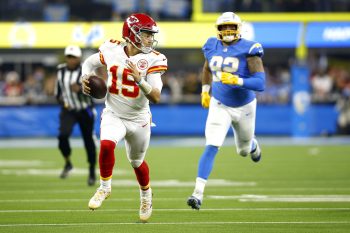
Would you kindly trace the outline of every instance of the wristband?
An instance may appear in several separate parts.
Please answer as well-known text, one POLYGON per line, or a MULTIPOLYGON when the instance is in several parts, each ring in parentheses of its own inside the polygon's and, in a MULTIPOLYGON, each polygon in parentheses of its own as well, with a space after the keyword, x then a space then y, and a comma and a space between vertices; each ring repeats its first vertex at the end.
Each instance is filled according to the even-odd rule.
POLYGON ((210 89, 210 85, 208 84, 204 84, 206 85, 202 85, 202 94, 204 92, 208 92, 209 94, 210 89))
POLYGON ((139 82, 136 82, 136 83, 145 95, 146 95, 150 94, 152 90, 152 86, 142 78, 141 78, 139 82))

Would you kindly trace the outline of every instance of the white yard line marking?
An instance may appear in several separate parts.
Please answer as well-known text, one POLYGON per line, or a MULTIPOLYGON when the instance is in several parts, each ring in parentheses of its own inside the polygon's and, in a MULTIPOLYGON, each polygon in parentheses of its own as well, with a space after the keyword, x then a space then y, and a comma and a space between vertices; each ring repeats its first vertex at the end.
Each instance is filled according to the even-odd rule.
MULTIPOLYGON (((350 190, 350 186, 349 188, 344 187, 336 188, 312 188, 314 187, 306 188, 297 187, 283 188, 276 188, 272 187, 268 188, 244 187, 234 187, 235 190, 245 190, 247 189, 257 191, 267 191, 271 192, 282 191, 333 191, 331 192, 338 191, 345 191, 350 190)), ((61 193, 86 193, 88 189, 67 189, 63 190, 61 189, 55 190, 51 189, 49 190, 21 190, 21 194, 30 194, 37 193, 35 194, 41 193, 39 194, 61 193)), ((160 187, 161 189, 157 189, 157 193, 160 192, 183 192, 183 190, 179 189, 173 190, 163 189, 160 187)), ((128 188, 124 188, 120 190, 118 190, 118 193, 123 192, 130 192, 130 190, 134 190, 133 186, 128 188)), ((0 190, 0 194, 6 194, 11 193, 11 194, 15 191, 11 190, 0 190)), ((82 184, 81 183, 81 182, 72 182, 76 185, 82 184)), ((15 185, 18 186, 18 184, 15 185)))
MULTIPOLYGON (((0 203, 39 203, 43 202, 46 203, 51 202, 49 203, 64 202, 86 202, 90 199, 65 199, 61 198, 63 199, 16 199, 4 200, 0 200, 0 203)), ((140 199, 138 198, 109 198, 108 201, 115 202, 138 201, 140 199)), ((186 200, 183 198, 157 198, 157 201, 161 201, 178 200, 186 200)))
POLYGON ((246 194, 244 195, 222 196, 214 195, 210 195, 205 198, 211 199, 222 200, 237 200, 241 202, 350 202, 350 195, 260 195, 246 194))
MULTIPOLYGON (((9 175, 14 176, 12 175, 21 176, 29 176, 27 175, 36 176, 57 176, 61 173, 62 169, 61 168, 57 169, 50 169, 32 168, 24 169, 19 166, 15 166, 19 169, 13 169, 14 167, 11 169, 1 169, 0 174, 5 175, 9 175)), ((82 176, 83 174, 84 176, 88 174, 88 170, 85 168, 80 168, 74 167, 71 175, 77 176, 76 175, 82 176)), ((113 173, 117 176, 129 176, 134 175, 130 172, 129 172, 125 169, 118 169, 113 173)), ((7 164, 11 164, 11 160, 9 160, 7 164)), ((96 168, 96 172, 99 172, 98 168, 97 170, 96 168)), ((10 167, 8 166, 2 166, 5 167, 10 167)), ((32 167, 34 166, 29 166, 32 167)))
MULTIPOLYGON (((295 222, 297 221, 289 222, 282 221, 280 222, 156 222, 144 223, 149 225, 232 225, 230 224, 236 225, 241 224, 239 225, 246 224, 257 224, 261 225, 266 224, 289 224, 300 225, 307 224, 311 225, 320 224, 350 224, 350 221, 325 221, 309 222, 305 221, 301 222, 295 222)), ((0 227, 21 227, 44 226, 91 226, 112 225, 138 225, 143 223, 137 222, 118 222, 120 223, 112 222, 99 222, 97 223, 48 223, 26 224, 0 224, 0 227)))
MULTIPOLYGON (((242 195, 222 196, 215 195, 211 195, 205 196, 206 199, 219 200, 225 201, 228 200, 237 200, 241 202, 350 202, 350 195, 261 195, 246 194, 242 195)), ((63 198, 61 199, 4 199, 0 200, 0 203, 38 203, 42 202, 46 203, 67 202, 82 202, 87 201, 87 199, 77 198, 76 199, 72 198, 68 199, 63 198)), ((112 198, 108 200, 112 202, 116 202, 133 201, 138 200, 138 198, 112 198)), ((185 200, 181 197, 167 197, 165 198, 156 198, 155 201, 168 201, 185 200)))
POLYGON ((0 167, 35 167, 48 166, 54 164, 53 162, 45 162, 38 160, 0 160, 0 167))
MULTIPOLYGON (((350 209, 350 208, 345 208, 341 207, 339 208, 232 208, 216 209, 218 208, 205 209, 205 208, 200 210, 201 212, 210 211, 349 211, 350 209)), ((0 210, 0 213, 43 213, 47 212, 48 213, 53 212, 51 213, 70 212, 88 212, 92 210, 84 209, 72 209, 68 210, 66 209, 58 210, 60 209, 50 210, 43 210, 45 209, 40 210, 36 209, 37 210, 0 210)), ((132 212, 140 210, 138 209, 101 209, 97 211, 100 212, 132 212)), ((153 211, 158 212, 174 212, 193 211, 192 209, 188 208, 184 209, 153 209, 153 211)))

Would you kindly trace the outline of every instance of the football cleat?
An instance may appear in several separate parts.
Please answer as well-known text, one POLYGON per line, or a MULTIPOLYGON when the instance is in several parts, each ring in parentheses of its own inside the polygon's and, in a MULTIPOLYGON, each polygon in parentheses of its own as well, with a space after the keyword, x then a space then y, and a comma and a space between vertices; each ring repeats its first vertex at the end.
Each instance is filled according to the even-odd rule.
POLYGON ((250 153, 252 161, 257 162, 259 162, 261 158, 261 150, 258 143, 256 139, 254 138, 252 142, 252 151, 250 153))
POLYGON ((96 180, 95 176, 93 176, 89 175, 87 183, 88 183, 88 186, 94 186, 96 182, 96 180))
POLYGON ((201 200, 193 196, 189 197, 187 201, 187 205, 191 207, 192 209, 199 210, 201 206, 201 200))
POLYGON ((103 201, 108 198, 111 194, 111 189, 106 189, 99 187, 94 195, 90 200, 88 206, 91 210, 94 210, 100 207, 101 206, 103 201))
POLYGON ((88 182, 87 180, 88 186, 94 186, 96 181, 96 178, 94 166, 90 166, 89 171, 88 182))
POLYGON ((151 216, 152 212, 152 191, 150 187, 148 190, 144 191, 140 189, 140 206, 139 215, 140 219, 142 222, 146 222, 151 216))
POLYGON ((64 167, 63 170, 60 175, 60 178, 63 179, 67 178, 68 176, 71 172, 73 168, 72 164, 69 162, 67 162, 64 167))

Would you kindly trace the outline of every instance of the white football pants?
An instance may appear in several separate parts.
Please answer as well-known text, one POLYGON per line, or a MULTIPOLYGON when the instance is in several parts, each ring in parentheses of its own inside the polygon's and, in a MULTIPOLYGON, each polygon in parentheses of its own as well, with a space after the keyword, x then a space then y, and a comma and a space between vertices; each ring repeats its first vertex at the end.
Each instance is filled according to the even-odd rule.
POLYGON ((145 115, 141 115, 138 119, 131 121, 127 119, 120 118, 114 114, 110 109, 104 108, 101 118, 100 135, 100 140, 108 140, 113 141, 117 143, 123 139, 125 139, 125 144, 127 156, 129 161, 134 168, 139 167, 142 163, 146 154, 149 145, 151 132, 151 118, 150 114, 145 115))
POLYGON ((233 128, 236 147, 237 153, 243 156, 245 156, 249 154, 251 150, 251 143, 254 136, 255 130, 256 108, 256 99, 249 103, 243 106, 239 107, 229 107, 224 105, 213 97, 212 96, 210 103, 208 117, 207 117, 205 133, 206 139, 206 145, 211 145, 219 147, 222 146, 230 126, 233 128))

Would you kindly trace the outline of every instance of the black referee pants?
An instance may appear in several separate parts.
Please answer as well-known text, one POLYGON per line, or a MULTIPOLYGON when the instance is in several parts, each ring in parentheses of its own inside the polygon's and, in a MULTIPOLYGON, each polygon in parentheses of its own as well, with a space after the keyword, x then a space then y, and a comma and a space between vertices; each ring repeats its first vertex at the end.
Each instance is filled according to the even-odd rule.
POLYGON ((71 110, 71 112, 62 106, 59 118, 60 121, 59 126, 59 134, 58 138, 59 142, 59 148, 63 156, 66 157, 70 156, 71 152, 71 147, 69 142, 69 138, 71 135, 74 126, 77 122, 80 128, 84 143, 87 154, 88 163, 90 164, 90 168, 94 168, 96 163, 96 149, 95 142, 93 137, 94 123, 95 117, 93 112, 91 108, 88 108, 84 110, 78 111, 71 110))

